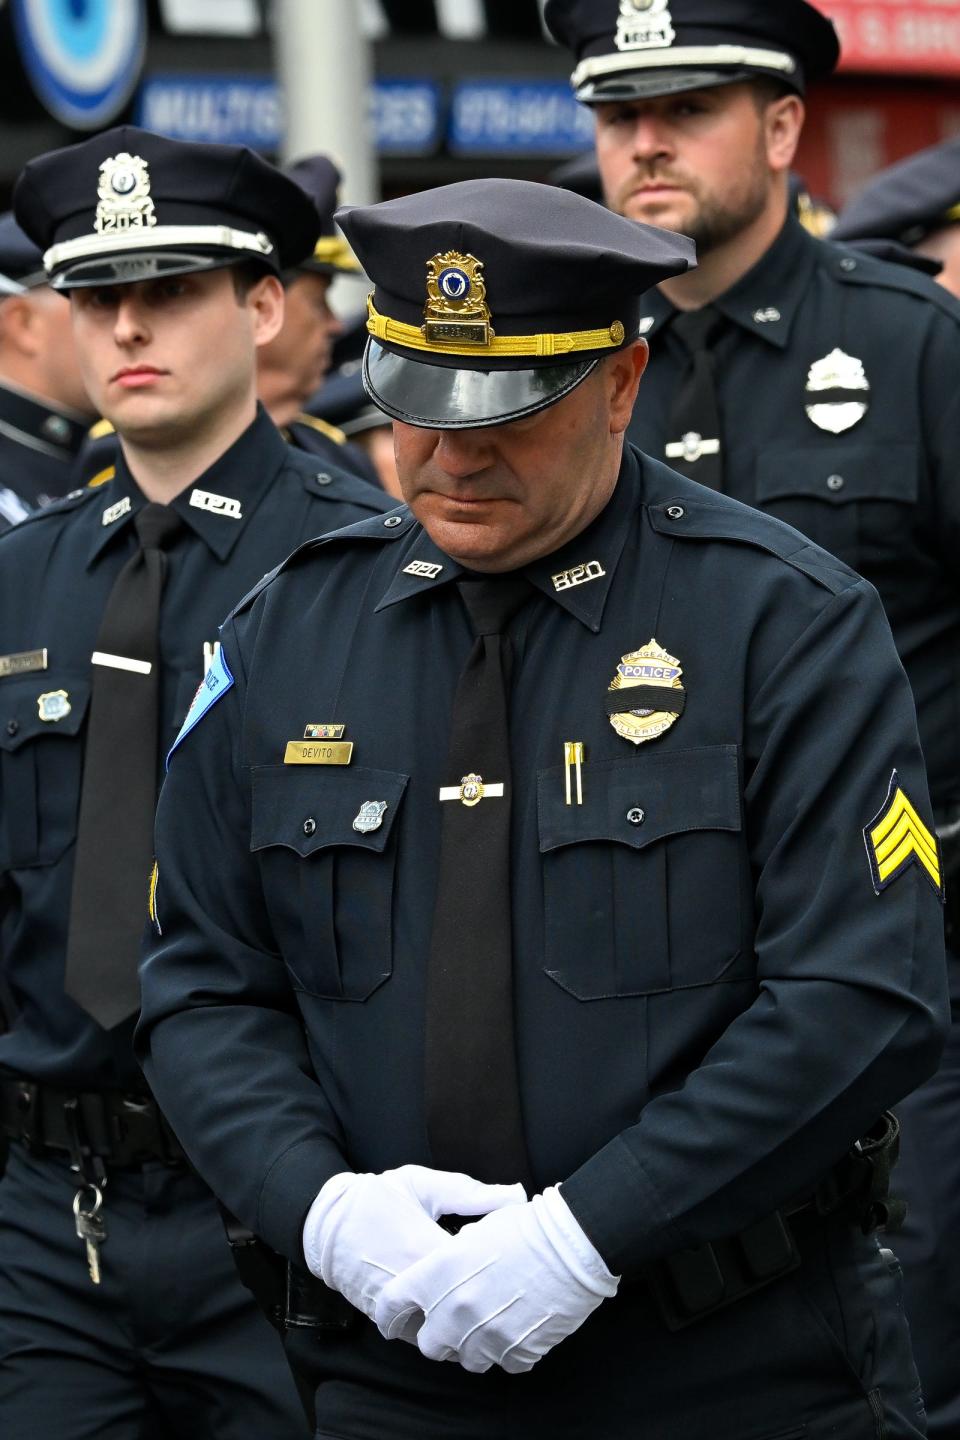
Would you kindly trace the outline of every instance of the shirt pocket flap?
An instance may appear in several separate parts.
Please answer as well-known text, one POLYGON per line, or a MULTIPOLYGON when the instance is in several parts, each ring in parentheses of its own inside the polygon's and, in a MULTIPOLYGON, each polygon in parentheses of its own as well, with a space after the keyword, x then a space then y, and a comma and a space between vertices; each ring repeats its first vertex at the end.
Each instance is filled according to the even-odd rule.
POLYGON ((741 830, 737 746, 729 745, 681 751, 650 753, 584 764, 582 772, 583 805, 576 804, 575 777, 571 776, 573 804, 567 806, 563 765, 538 772, 538 806, 540 849, 543 854, 569 845, 592 841, 616 842, 639 850, 669 835, 696 830, 741 830))
POLYGON ((757 464, 757 504, 761 506, 775 500, 802 495, 840 505, 869 499, 915 503, 918 495, 918 458, 916 446, 910 443, 879 446, 812 446, 787 449, 767 449, 759 456, 757 464))
POLYGON ((0 749, 12 754, 25 745, 41 737, 54 736, 76 736, 81 729, 90 700, 91 684, 89 677, 43 672, 31 676, 0 680, 0 749))
POLYGON ((252 768, 252 821, 251 850, 255 851, 273 846, 283 846, 304 857, 329 847, 352 846, 379 853, 386 848, 409 777, 401 773, 363 767, 319 767, 271 765, 252 768))

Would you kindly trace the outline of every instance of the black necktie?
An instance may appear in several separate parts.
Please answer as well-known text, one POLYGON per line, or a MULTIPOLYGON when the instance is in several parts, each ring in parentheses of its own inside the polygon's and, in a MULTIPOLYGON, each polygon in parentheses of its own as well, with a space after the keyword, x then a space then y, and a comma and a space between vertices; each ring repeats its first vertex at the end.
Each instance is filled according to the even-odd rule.
POLYGON ((689 363, 681 378, 671 406, 665 455, 672 468, 713 489, 723 490, 722 430, 715 381, 715 357, 711 348, 725 324, 724 317, 710 305, 699 310, 677 314, 670 328, 689 353, 689 363))
POLYGON ((153 823, 157 790, 158 713, 160 674, 158 635, 161 596, 166 566, 163 549, 183 523, 173 509, 149 503, 134 516, 140 547, 117 575, 102 618, 93 657, 94 674, 85 752, 68 938, 65 991, 102 1026, 109 1029, 136 1012, 139 1004, 137 965, 153 851, 153 823))
POLYGON ((511 576, 457 582, 476 637, 455 693, 445 783, 460 794, 442 803, 440 863, 428 973, 426 1024, 426 1116, 432 1159, 437 1168, 463 1171, 485 1182, 504 1183, 528 1179, 529 1166, 523 1134, 514 1033, 510 885, 511 780, 508 730, 509 642, 502 632, 510 618, 532 592, 526 580, 511 576), (482 793, 481 787, 503 786, 499 794, 482 793))

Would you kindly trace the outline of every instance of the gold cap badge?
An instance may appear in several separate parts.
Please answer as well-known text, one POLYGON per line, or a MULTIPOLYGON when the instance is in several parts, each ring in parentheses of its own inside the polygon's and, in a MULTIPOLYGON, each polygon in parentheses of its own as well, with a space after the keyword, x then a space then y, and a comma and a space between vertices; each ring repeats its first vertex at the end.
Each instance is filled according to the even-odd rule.
POLYGON ((675 34, 669 9, 669 0, 621 0, 615 42, 619 51, 668 47, 674 42, 675 34))
POLYGON ((146 160, 123 151, 101 163, 99 174, 98 197, 94 228, 98 233, 117 232, 133 229, 151 227, 157 224, 154 203, 150 195, 150 183, 146 160))
POLYGON ((423 334, 428 343, 456 342, 487 346, 494 334, 490 321, 490 310, 486 302, 486 288, 482 275, 483 263, 472 256, 451 251, 435 255, 427 262, 427 299, 424 309, 423 334))
POLYGON ((651 638, 647 645, 622 657, 606 697, 609 720, 617 734, 637 745, 658 738, 676 722, 685 707, 686 693, 680 682, 682 671, 679 662, 651 638))

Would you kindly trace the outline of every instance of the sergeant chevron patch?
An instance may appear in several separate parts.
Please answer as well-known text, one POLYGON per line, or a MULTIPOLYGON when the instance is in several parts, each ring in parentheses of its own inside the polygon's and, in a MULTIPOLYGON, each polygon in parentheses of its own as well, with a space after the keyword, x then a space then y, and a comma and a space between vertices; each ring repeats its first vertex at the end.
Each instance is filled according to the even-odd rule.
POLYGON ((899 783, 898 771, 894 770, 891 777, 887 798, 881 810, 863 831, 875 891, 878 895, 905 871, 914 862, 921 868, 942 902, 945 897, 940 849, 937 838, 922 820, 899 783))

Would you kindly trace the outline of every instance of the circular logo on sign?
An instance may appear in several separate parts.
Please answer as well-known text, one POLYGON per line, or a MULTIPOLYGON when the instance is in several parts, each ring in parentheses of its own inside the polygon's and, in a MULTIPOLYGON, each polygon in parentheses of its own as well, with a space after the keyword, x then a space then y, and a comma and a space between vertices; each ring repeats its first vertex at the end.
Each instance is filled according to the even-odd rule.
POLYGON ((45 108, 58 120, 76 130, 95 130, 111 123, 126 104, 138 80, 143 62, 146 35, 145 0, 11 0, 11 10, 18 49, 31 85, 45 108))
POLYGON ((464 270, 454 267, 449 267, 441 272, 438 278, 438 286, 445 297, 454 302, 463 300, 468 296, 471 286, 470 279, 464 270))

